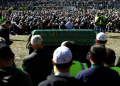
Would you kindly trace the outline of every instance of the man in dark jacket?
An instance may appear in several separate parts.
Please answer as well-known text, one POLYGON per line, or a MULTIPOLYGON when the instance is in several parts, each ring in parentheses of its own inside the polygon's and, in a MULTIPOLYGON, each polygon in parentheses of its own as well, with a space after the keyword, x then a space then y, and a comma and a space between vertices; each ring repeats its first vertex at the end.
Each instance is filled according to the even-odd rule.
POLYGON ((0 46, 0 86, 33 86, 32 83, 31 79, 28 73, 22 71, 13 66, 14 60, 14 54, 11 50, 9 46, 5 45, 1 45, 3 46, 0 46))
POLYGON ((51 75, 46 78, 48 79, 38 84, 40 85, 37 86, 86 86, 85 82, 80 81, 70 76, 69 69, 70 71, 70 66, 72 66, 72 62, 73 62, 72 58, 72 54, 69 48, 65 47, 66 46, 63 46, 59 47, 54 51, 53 56, 52 62, 54 66, 55 64, 56 68, 56 70, 55 68, 56 72, 55 75, 51 75))
POLYGON ((91 64, 92 64, 91 67, 85 70, 79 72, 76 77, 78 79, 84 81, 91 86, 96 86, 98 84, 100 86, 104 85, 104 86, 108 85, 112 86, 113 85, 115 86, 120 85, 120 79, 119 75, 116 71, 111 69, 104 66, 104 64, 103 64, 106 58, 106 54, 107 55, 105 46, 104 46, 100 44, 97 44, 93 45, 90 49, 90 54, 89 56, 91 64))
MULTIPOLYGON (((101 32, 97 34, 95 41, 96 44, 103 44, 101 45, 105 46, 107 42, 107 35, 105 33, 101 32)), ((91 67, 91 63, 89 58, 90 52, 88 52, 86 58, 86 63, 88 67, 91 67)))
POLYGON ((3 37, 5 40, 7 45, 11 45, 13 42, 14 41, 10 41, 9 38, 9 28, 11 25, 11 21, 5 21, 3 25, 0 26, 0 37, 3 37))
POLYGON ((59 25, 59 29, 67 29, 64 23, 65 22, 61 22, 60 27, 59 25))
POLYGON ((11 35, 15 35, 17 32, 17 26, 15 24, 14 22, 10 28, 10 31, 9 31, 11 35))
POLYGON ((44 50, 43 49, 43 41, 41 36, 39 35, 34 35, 33 37, 32 35, 31 41, 31 45, 34 50, 34 51, 23 60, 23 64, 22 66, 25 72, 26 71, 31 76, 33 84, 33 86, 38 86, 39 83, 46 79, 47 76, 50 75, 53 67, 51 60, 52 60, 52 54, 49 53, 44 50))

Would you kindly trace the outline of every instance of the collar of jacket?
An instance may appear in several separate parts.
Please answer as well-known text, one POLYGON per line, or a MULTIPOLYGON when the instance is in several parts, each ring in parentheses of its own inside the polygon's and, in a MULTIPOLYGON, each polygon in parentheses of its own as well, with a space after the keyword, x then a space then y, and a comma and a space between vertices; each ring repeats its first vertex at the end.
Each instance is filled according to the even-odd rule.
POLYGON ((44 51, 44 49, 35 49, 34 52, 40 52, 44 51))
POLYGON ((114 65, 110 66, 107 68, 113 67, 117 67, 114 65))
POLYGON ((60 76, 71 77, 69 73, 68 72, 66 73, 55 73, 56 76, 60 76))
POLYGON ((49 75, 47 78, 47 80, 60 80, 65 79, 74 78, 72 77, 60 76, 53 75, 49 75))
POLYGON ((101 63, 99 64, 94 64, 90 66, 92 67, 103 67, 105 65, 101 63))

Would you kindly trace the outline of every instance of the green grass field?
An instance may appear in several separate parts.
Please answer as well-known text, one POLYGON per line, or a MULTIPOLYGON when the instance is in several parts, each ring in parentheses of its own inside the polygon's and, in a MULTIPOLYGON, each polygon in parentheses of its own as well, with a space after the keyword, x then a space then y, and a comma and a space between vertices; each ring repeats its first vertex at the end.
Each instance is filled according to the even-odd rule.
MULTIPOLYGON (((26 57, 27 53, 26 44, 27 44, 27 40, 29 36, 28 34, 28 36, 24 35, 18 35, 12 36, 11 34, 10 39, 14 41, 14 43, 10 46, 15 55, 15 62, 18 67, 21 67, 22 62, 25 57, 26 57)), ((106 33, 107 37, 108 37, 108 41, 106 45, 106 47, 108 47, 114 50, 116 54, 117 59, 116 60, 117 62, 118 57, 120 57, 120 33, 106 33)))

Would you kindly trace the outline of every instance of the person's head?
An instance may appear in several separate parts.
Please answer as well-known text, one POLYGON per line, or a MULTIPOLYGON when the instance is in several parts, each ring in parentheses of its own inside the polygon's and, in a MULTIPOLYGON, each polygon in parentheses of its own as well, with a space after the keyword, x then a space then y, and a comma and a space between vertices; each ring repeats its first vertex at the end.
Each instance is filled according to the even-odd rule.
POLYGON ((105 45, 107 42, 107 37, 105 33, 101 32, 97 34, 95 42, 101 44, 105 46, 105 45))
POLYGON ((64 22, 61 22, 62 27, 64 24, 65 26, 64 22))
POLYGON ((48 26, 51 26, 51 23, 48 23, 48 26))
POLYGON ((75 58, 78 52, 78 48, 76 43, 72 41, 66 41, 62 42, 61 46, 66 46, 67 47, 71 50, 73 58, 74 56, 75 58))
POLYGON ((69 69, 72 64, 72 54, 69 48, 65 47, 66 46, 63 46, 59 47, 55 50, 53 54, 53 58, 52 61, 53 65, 55 65, 57 70, 60 71, 65 70, 69 71, 69 69))
POLYGON ((14 61, 14 54, 11 50, 9 46, 5 45, 1 46, 0 47, 0 68, 12 66, 14 61))
POLYGON ((84 26, 84 22, 83 23, 82 21, 81 26, 84 26))
POLYGON ((76 22, 75 27, 79 27, 79 26, 76 22))
POLYGON ((100 14, 100 12, 97 12, 97 16, 101 15, 100 14))
POLYGON ((52 26, 55 26, 55 23, 52 23, 52 26))
POLYGON ((69 22, 68 20, 68 24, 71 24, 70 20, 69 22))
POLYGON ((106 49, 104 45, 98 44, 94 44, 96 45, 91 46, 90 51, 90 55, 89 56, 91 63, 91 64, 96 63, 103 63, 106 57, 106 53, 107 55, 106 50, 106 49))
POLYGON ((105 61, 104 62, 105 66, 110 66, 115 65, 115 62, 116 58, 115 53, 112 49, 108 48, 106 48, 107 55, 105 61))
POLYGON ((11 21, 6 21, 2 24, 8 29, 11 25, 11 21))
POLYGON ((34 35, 33 37, 32 35, 31 41, 31 45, 33 49, 42 49, 43 47, 43 40, 41 36, 39 35, 34 35))

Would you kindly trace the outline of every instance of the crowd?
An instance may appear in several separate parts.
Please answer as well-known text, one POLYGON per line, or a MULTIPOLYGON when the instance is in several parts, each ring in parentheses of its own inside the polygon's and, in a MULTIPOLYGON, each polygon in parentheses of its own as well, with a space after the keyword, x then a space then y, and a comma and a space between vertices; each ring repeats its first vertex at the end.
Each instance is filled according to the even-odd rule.
MULTIPOLYGON (((108 11, 95 9, 87 10, 79 9, 78 7, 68 10, 63 9, 55 10, 34 10, 10 11, 12 10, 6 11, 2 11, 1 15, 4 17, 3 21, 6 21, 1 25, 0 26, 0 85, 3 86, 75 86, 87 86, 106 85, 104 86, 110 85, 115 86, 120 85, 120 66, 116 66, 115 63, 116 58, 114 50, 110 49, 111 48, 106 47, 106 43, 110 40, 107 40, 107 35, 106 37, 105 31, 112 32, 120 32, 120 16, 119 12, 114 9, 108 11), (52 54, 44 50, 44 42, 41 35, 36 35, 32 36, 30 40, 31 46, 34 51, 25 57, 22 63, 22 68, 20 68, 24 70, 21 70, 16 66, 14 61, 15 57, 13 56, 15 56, 10 47, 9 46, 14 42, 9 40, 9 34, 16 35, 16 34, 21 35, 29 35, 34 30, 38 30, 43 29, 43 30, 48 29, 90 29, 94 30, 97 34, 95 41, 95 44, 90 47, 89 51, 86 56, 86 60, 87 61, 83 62, 77 59, 78 51, 78 47, 76 43, 72 41, 63 41, 60 46, 56 48, 52 54)), ((116 65, 119 65, 120 61, 118 59, 118 64, 116 65)))
POLYGON ((14 54, 11 49, 6 42, 4 38, 0 37, 0 84, 3 86, 52 86, 74 86, 72 85, 79 86, 96 86, 96 84, 103 85, 112 85, 116 86, 120 84, 119 82, 120 80, 120 67, 115 66, 115 62, 116 58, 114 50, 111 49, 106 47, 105 45, 107 42, 107 37, 105 33, 101 32, 99 33, 98 33, 95 40, 96 44, 92 45, 89 50, 88 54, 86 56, 86 63, 84 63, 80 61, 76 58, 78 51, 77 47, 78 48, 76 43, 72 41, 63 41, 60 46, 56 48, 52 54, 44 50, 44 42, 41 36, 40 35, 36 35, 32 36, 31 41, 31 46, 34 50, 31 54, 27 55, 24 59, 22 65, 23 70, 21 70, 17 67, 16 66, 14 62, 14 54))
POLYGON ((105 18, 104 23, 104 31, 100 31, 103 32, 107 31, 110 32, 115 32, 117 30, 119 33, 120 31, 120 17, 119 11, 113 10, 115 11, 110 11, 100 10, 96 9, 98 10, 80 10, 77 8, 73 8, 75 9, 67 10, 62 9, 56 10, 33 10, 35 11, 30 10, 20 11, 10 11, 10 13, 5 11, 2 12, 2 14, 4 18, 5 22, 6 20, 10 20, 12 23, 11 27, 9 28, 12 35, 19 34, 17 35, 32 34, 30 33, 34 30, 45 29, 89 29, 96 30, 97 24, 98 23, 95 19, 96 16, 100 15, 104 15, 105 18))
POLYGON ((25 1, 18 0, 12 1, 14 0, 1 0, 0 3, 0 9, 5 10, 6 10, 11 7, 13 7, 14 10, 19 10, 21 6, 22 7, 27 7, 27 9, 31 10, 29 9, 33 9, 31 7, 35 6, 39 7, 44 6, 55 6, 53 7, 58 6, 74 6, 83 7, 81 8, 92 6, 91 8, 97 8, 101 9, 114 7, 118 9, 119 9, 120 5, 119 7, 119 2, 115 1, 96 1, 96 2, 89 0, 85 1, 75 0, 61 0, 63 1, 59 0, 23 0, 25 1))

